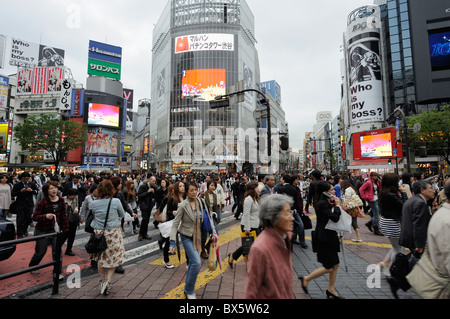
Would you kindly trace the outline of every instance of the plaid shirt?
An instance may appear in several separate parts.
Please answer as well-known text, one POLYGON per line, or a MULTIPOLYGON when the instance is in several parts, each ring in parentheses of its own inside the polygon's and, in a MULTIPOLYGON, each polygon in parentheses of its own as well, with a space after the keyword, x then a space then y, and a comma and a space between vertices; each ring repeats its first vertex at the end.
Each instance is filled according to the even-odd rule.
POLYGON ((39 202, 36 206, 32 219, 37 222, 36 228, 44 232, 50 232, 54 231, 55 224, 55 220, 53 219, 50 220, 46 218, 46 214, 55 214, 57 219, 58 224, 62 232, 67 232, 69 229, 68 222, 68 218, 66 212, 66 206, 63 198, 59 196, 58 207, 54 213, 53 204, 48 198, 45 198, 39 202))

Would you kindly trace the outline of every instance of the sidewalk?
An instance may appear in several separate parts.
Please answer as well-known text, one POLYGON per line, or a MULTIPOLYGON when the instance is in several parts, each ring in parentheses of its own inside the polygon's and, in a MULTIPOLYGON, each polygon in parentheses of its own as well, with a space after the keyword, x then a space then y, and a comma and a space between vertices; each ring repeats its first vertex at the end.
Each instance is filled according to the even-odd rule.
MULTIPOLYGON (((162 264, 162 252, 158 255, 125 267, 125 274, 115 274, 113 278, 113 286, 108 296, 100 295, 99 277, 95 270, 91 271, 92 275, 83 277, 79 288, 70 287, 76 274, 68 275, 60 285, 59 295, 50 295, 52 290, 48 289, 27 297, 33 299, 129 299, 137 300, 144 299, 184 299, 183 291, 186 269, 184 254, 182 249, 180 262, 176 256, 171 256, 171 262, 175 265, 175 269, 166 269, 162 264)), ((368 270, 371 264, 376 264, 382 260, 390 248, 388 239, 382 236, 377 236, 370 232, 364 225, 370 218, 358 219, 364 243, 355 243, 350 240, 354 234, 345 234, 344 238, 345 248, 345 256, 348 272, 345 271, 342 251, 340 255, 340 266, 336 283, 336 290, 347 299, 394 299, 383 274, 379 272, 374 274, 374 270, 368 270)), ((196 287, 196 295, 198 299, 214 300, 219 299, 244 299, 247 265, 242 258, 235 263, 233 270, 229 268, 227 255, 235 250, 240 244, 240 230, 239 221, 220 232, 220 251, 222 259, 222 273, 218 266, 215 271, 209 271, 207 267, 207 261, 203 260, 196 287)), ((293 252, 293 262, 294 272, 293 277, 294 299, 325 299, 325 291, 328 285, 328 275, 309 282, 309 295, 304 294, 297 276, 306 274, 321 266, 317 261, 316 254, 312 252, 310 238, 310 230, 307 230, 306 237, 309 248, 305 249, 295 246, 293 252)), ((419 299, 412 291, 404 292, 400 290, 399 295, 401 299, 419 299)), ((316 215, 311 215, 314 227, 316 215)))

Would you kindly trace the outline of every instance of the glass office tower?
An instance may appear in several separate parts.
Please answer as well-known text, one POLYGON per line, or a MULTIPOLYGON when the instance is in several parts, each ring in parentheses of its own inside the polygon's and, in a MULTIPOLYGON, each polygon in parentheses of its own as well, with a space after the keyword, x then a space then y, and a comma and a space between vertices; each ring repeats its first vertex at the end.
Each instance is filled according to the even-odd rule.
MULTIPOLYGON (((173 147, 181 141, 177 139, 182 131, 185 138, 187 131, 193 138, 211 128, 220 130, 225 137, 226 128, 256 128, 256 123, 252 116, 257 102, 257 96, 247 92, 242 103, 233 103, 227 108, 211 109, 209 102, 218 96, 230 93, 232 86, 237 86, 238 81, 244 80, 246 88, 256 88, 256 84, 260 82, 260 74, 254 27, 254 17, 245 0, 169 0, 154 30, 153 37, 150 138, 151 166, 159 171, 176 172, 188 172, 191 168, 207 169, 209 165, 234 169, 243 169, 233 161, 237 150, 233 146, 219 151, 223 161, 217 162, 211 160, 201 161, 198 156, 191 161, 175 161, 172 155, 173 147)), ((204 147, 211 142, 206 140, 202 142, 204 147)))

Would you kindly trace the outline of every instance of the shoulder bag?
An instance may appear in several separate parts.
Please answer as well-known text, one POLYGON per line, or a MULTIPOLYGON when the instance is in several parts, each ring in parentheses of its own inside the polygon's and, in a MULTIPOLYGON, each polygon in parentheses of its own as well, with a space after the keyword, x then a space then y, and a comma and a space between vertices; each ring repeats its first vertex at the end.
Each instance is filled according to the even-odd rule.
POLYGON ((107 249, 107 244, 106 239, 104 233, 108 219, 112 198, 111 198, 108 205, 107 213, 105 219, 104 227, 103 231, 97 234, 93 233, 92 233, 90 238, 88 242, 85 246, 86 251, 90 254, 97 254, 101 253, 107 249))

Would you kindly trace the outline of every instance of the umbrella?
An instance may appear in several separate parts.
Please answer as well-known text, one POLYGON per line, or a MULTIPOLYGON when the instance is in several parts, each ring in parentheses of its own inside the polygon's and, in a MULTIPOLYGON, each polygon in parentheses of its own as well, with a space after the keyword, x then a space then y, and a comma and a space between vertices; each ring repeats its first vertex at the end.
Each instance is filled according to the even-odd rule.
POLYGON ((341 230, 339 233, 340 241, 342 249, 342 253, 344 261, 345 271, 348 272, 346 260, 345 249, 344 241, 343 237, 343 233, 341 230))

